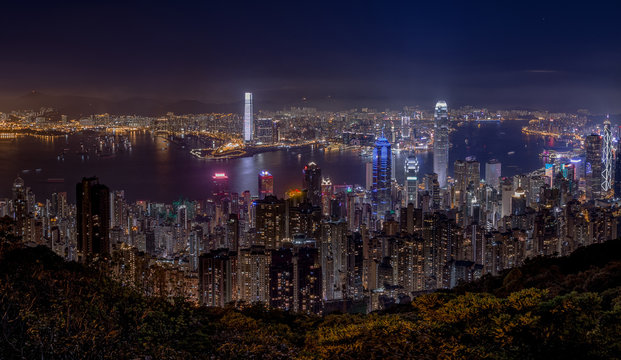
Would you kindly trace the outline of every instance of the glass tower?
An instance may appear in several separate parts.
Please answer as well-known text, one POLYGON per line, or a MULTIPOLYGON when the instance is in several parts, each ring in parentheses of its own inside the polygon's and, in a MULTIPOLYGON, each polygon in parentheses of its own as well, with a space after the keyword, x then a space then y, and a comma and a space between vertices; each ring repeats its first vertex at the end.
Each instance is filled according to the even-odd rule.
POLYGON ((418 177, 419 165, 417 158, 415 156, 411 156, 406 159, 405 168, 405 178, 406 200, 406 204, 412 203, 416 208, 418 204, 417 201, 418 177))
POLYGON ((372 207, 373 215, 381 219, 385 218, 385 213, 391 209, 391 184, 392 160, 391 145, 385 137, 379 137, 375 144, 375 148, 373 152, 373 173, 372 196, 372 207))
POLYGON ((246 92, 245 95, 244 119, 244 141, 249 143, 252 139, 253 131, 253 96, 251 92, 246 92))
POLYGON ((435 106, 434 121, 434 129, 433 160, 434 158, 433 167, 434 171, 438 176, 438 181, 441 188, 445 188, 447 181, 448 164, 449 158, 449 123, 447 103, 441 99, 435 106))

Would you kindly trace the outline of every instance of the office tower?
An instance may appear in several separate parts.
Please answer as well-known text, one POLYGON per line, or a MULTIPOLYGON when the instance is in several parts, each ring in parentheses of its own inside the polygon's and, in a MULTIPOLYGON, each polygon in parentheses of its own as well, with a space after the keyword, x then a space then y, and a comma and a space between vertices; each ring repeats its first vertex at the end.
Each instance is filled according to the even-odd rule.
POLYGON ((272 118, 258 118, 255 122, 255 133, 254 138, 256 142, 264 144, 271 144, 275 142, 274 133, 275 135, 274 122, 272 118))
POLYGON ((613 155, 613 148, 611 128, 611 124, 608 115, 604 123, 603 140, 602 161, 603 167, 601 175, 602 179, 601 187, 603 196, 606 196, 608 192, 612 189, 613 155))
POLYGON ((234 253, 229 253, 228 249, 219 249, 200 256, 199 261, 199 300, 202 305, 211 306, 223 307, 228 303, 234 300, 235 289, 236 287, 235 281, 237 277, 235 265, 236 260, 234 253))
POLYGON ((410 156, 406 159, 405 166, 405 179, 406 201, 406 205, 411 203, 417 206, 418 176, 419 166, 417 158, 414 156, 410 156))
POLYGON ((229 192, 229 181, 228 177, 225 173, 221 172, 217 172, 212 176, 213 192, 213 196, 219 199, 228 196, 229 192))
POLYGON ((271 195, 262 200, 257 200, 255 203, 256 221, 256 244, 259 245, 264 246, 268 249, 277 249, 281 247, 284 236, 286 236, 285 231, 285 211, 286 207, 285 202, 271 195))
POLYGON ((244 119, 244 142, 248 142, 252 141, 253 135, 253 96, 251 92, 246 92, 245 95, 244 119))
POLYGON ((307 197, 310 203, 315 206, 321 206, 321 170, 317 164, 313 162, 311 162, 303 168, 303 175, 304 173, 303 182, 303 189, 307 191, 307 197))
POLYGON ((617 198, 621 197, 621 137, 619 137, 620 141, 617 142, 617 146, 615 154, 615 167, 614 188, 614 193, 616 198, 617 198))
POLYGON ((501 163, 496 159, 492 159, 486 163, 485 168, 485 177, 486 183, 498 191, 499 190, 501 173, 501 163))
POLYGON ((334 193, 332 183, 329 178, 324 178, 321 185, 322 193, 322 216, 330 216, 330 209, 331 201, 333 197, 334 193))
POLYGON ((587 199, 594 199, 599 197, 601 193, 602 157, 602 140, 600 136, 595 134, 587 135, 585 141, 586 161, 587 199))
POLYGON ((453 174, 454 172, 455 188, 454 186, 455 192, 455 198, 456 196, 458 206, 461 206, 465 198, 465 191, 467 186, 466 173, 466 163, 462 160, 456 160, 454 163, 454 169, 453 174))
POLYGON ((269 195, 274 195, 274 185, 273 176, 268 171, 264 170, 259 173, 258 178, 258 187, 259 199, 263 199, 269 195))
POLYGON ((434 158, 434 163, 433 165, 434 173, 438 174, 438 181, 441 188, 445 188, 446 186, 448 168, 449 154, 449 124, 448 111, 446 102, 441 100, 437 102, 434 115, 434 142, 433 146, 434 158))
POLYGON ((513 191, 513 186, 512 182, 510 178, 503 178, 501 185, 501 217, 510 216, 511 214, 512 199, 513 191))
POLYGON ((365 164, 365 178, 366 182, 365 182, 367 190, 371 190, 373 187, 373 162, 368 162, 366 163, 365 164))
POLYGON ((76 184, 76 211, 77 224, 76 228, 78 250, 81 254, 83 262, 87 256, 97 254, 106 254, 110 252, 109 245, 110 205, 109 188, 99 183, 98 177, 91 178, 83 178, 81 183, 76 184))
POLYGON ((527 202, 526 198, 526 194, 524 190, 520 187, 515 191, 515 192, 512 197, 511 202, 511 206, 512 210, 511 211, 513 215, 523 215, 526 211, 527 202))
POLYGON ((402 138, 406 139, 410 137, 410 116, 402 116, 401 119, 401 125, 402 129, 401 130, 401 134, 402 138))
POLYGON ((391 144, 383 137, 379 137, 376 142, 373 152, 373 176, 372 197, 373 214, 379 219, 384 219, 385 213, 391 209, 391 183, 392 161, 391 144))
POLYGON ((478 189, 481 177, 480 176, 480 163, 472 157, 468 157, 466 160, 466 178, 465 185, 466 190, 470 189, 478 189))

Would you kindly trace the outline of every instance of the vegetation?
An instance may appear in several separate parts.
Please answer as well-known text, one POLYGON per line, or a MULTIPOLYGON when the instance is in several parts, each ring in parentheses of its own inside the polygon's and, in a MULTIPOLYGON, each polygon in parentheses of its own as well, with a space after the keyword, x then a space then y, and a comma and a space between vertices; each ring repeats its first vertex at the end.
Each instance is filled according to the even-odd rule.
POLYGON ((4 251, 0 264, 0 358, 13 359, 41 358, 46 359, 125 359, 257 358, 274 359, 296 358, 305 359, 335 358, 506 359, 613 359, 621 356, 621 240, 583 249, 568 258, 555 259, 539 258, 497 277, 489 277, 449 292, 438 292, 418 297, 406 308, 367 315, 330 315, 323 317, 293 314, 254 306, 244 310, 195 307, 182 301, 171 302, 157 298, 146 298, 96 271, 75 263, 67 263, 46 248, 14 248, 4 251))

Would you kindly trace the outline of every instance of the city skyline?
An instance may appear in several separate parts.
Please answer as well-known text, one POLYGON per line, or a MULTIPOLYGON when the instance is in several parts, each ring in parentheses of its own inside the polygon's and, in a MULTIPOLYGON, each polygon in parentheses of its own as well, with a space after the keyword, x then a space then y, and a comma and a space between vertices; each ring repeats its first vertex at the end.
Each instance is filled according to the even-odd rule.
POLYGON ((233 358, 324 359, 332 358, 595 359, 619 358, 621 348, 621 139, 621 27, 617 26, 621 2, 492 1, 400 2, 171 2, 45 2, 7 3, 0 41, 5 46, 0 62, 0 347, 0 357, 9 359, 50 358, 208 359, 233 358))

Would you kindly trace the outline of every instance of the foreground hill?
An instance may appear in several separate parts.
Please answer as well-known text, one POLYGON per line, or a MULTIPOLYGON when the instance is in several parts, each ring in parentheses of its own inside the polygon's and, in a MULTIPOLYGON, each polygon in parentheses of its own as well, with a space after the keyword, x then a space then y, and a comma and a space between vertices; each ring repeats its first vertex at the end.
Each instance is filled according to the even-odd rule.
POLYGON ((0 262, 0 358, 122 359, 127 358, 177 359, 200 358, 323 358, 518 359, 608 359, 621 358, 621 285, 619 278, 621 242, 616 241, 583 249, 574 256, 563 259, 538 259, 528 263, 522 269, 459 288, 456 292, 430 294, 416 298, 410 306, 392 314, 310 316, 289 314, 256 306, 244 310, 197 308, 178 300, 173 304, 162 299, 144 297, 128 288, 124 288, 98 272, 75 263, 67 263, 44 247, 12 250, 4 253, 0 262))

